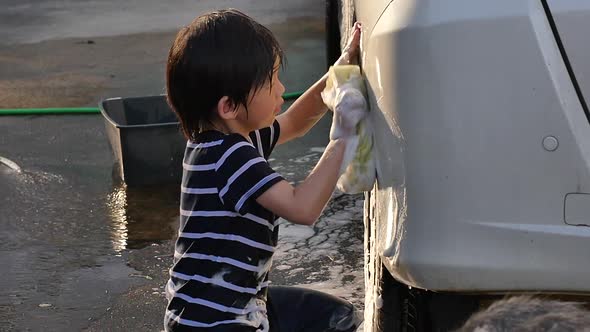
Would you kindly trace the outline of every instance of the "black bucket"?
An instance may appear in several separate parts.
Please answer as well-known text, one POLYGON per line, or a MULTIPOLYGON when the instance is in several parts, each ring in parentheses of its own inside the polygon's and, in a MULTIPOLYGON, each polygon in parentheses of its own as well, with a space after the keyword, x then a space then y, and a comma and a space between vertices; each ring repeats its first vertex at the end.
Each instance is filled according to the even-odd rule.
POLYGON ((124 98, 110 98, 101 102, 99 106, 105 121, 106 132, 116 161, 114 173, 130 186, 180 183, 182 175, 182 162, 186 141, 181 132, 178 120, 166 102, 165 96, 155 96, 124 98))

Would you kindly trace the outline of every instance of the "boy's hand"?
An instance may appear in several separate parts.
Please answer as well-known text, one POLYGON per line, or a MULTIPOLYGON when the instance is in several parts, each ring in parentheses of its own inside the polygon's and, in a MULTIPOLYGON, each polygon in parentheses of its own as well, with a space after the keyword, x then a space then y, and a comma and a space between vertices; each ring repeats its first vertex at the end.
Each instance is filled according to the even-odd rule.
POLYGON ((331 129, 330 130, 330 140, 335 140, 339 138, 348 138, 357 135, 356 130, 357 125, 367 112, 367 108, 365 99, 362 93, 352 85, 344 84, 339 90, 336 96, 331 129))
POLYGON ((356 22, 354 25, 353 30, 348 40, 347 44, 343 50, 340 58, 333 64, 335 65, 358 64, 359 46, 360 42, 361 30, 362 27, 360 22, 356 22))

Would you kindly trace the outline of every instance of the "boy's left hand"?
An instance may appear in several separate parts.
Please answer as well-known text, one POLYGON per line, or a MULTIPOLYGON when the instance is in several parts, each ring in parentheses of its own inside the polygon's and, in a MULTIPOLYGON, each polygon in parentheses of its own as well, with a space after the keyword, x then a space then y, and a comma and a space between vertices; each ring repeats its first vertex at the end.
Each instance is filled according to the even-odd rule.
POLYGON ((357 125, 365 116, 367 112, 367 105, 363 94, 359 90, 352 86, 348 86, 346 84, 339 89, 336 97, 332 120, 332 125, 330 131, 330 140, 335 140, 341 138, 349 138, 357 135, 357 125))
POLYGON ((349 37, 347 44, 342 51, 342 53, 338 60, 333 64, 335 65, 358 64, 358 60, 360 39, 362 26, 360 22, 355 22, 352 33, 349 37))

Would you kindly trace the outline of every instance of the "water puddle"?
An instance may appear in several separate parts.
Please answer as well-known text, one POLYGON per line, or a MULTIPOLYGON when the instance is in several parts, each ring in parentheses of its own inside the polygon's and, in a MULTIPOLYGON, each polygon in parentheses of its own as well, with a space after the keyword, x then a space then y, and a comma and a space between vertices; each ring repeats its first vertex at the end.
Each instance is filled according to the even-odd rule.
POLYGON ((94 167, 69 168, 67 164, 56 166, 47 162, 42 170, 29 160, 23 157, 23 168, 16 161, 0 163, 0 263, 5 273, 0 281, 0 330, 46 330, 48 325, 50 330, 77 330, 85 326, 98 307, 106 307, 113 297, 123 292, 130 286, 139 281, 128 278, 135 270, 127 266, 121 258, 114 257, 105 215, 105 185, 96 182, 94 178, 103 177, 103 173, 96 173, 94 167))
POLYGON ((173 185, 135 188, 129 187, 124 184, 116 184, 107 196, 107 206, 110 219, 111 239, 113 249, 118 252, 127 249, 139 249, 154 243, 174 238, 178 225, 179 185, 173 185))
POLYGON ((360 309, 363 305, 364 283, 363 268, 363 226, 362 215, 363 195, 352 195, 336 194, 328 205, 322 216, 313 227, 291 224, 284 220, 280 220, 279 246, 274 258, 274 270, 271 274, 272 281, 278 284, 296 285, 323 291, 349 300, 360 309))

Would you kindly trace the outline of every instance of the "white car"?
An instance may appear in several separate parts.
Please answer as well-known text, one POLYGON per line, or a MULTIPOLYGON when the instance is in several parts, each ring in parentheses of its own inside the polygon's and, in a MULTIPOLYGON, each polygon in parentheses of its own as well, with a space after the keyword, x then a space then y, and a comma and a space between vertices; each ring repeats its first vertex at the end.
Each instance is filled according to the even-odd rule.
POLYGON ((352 24, 354 16, 364 24, 361 45, 361 64, 369 93, 371 119, 375 128, 378 183, 366 197, 365 221, 366 279, 366 331, 445 331, 455 328, 474 311, 496 297, 508 294, 531 293, 586 300, 590 293, 590 113, 587 102, 590 98, 590 0, 333 0, 328 2, 328 32, 334 40, 334 25, 344 30, 352 24))

